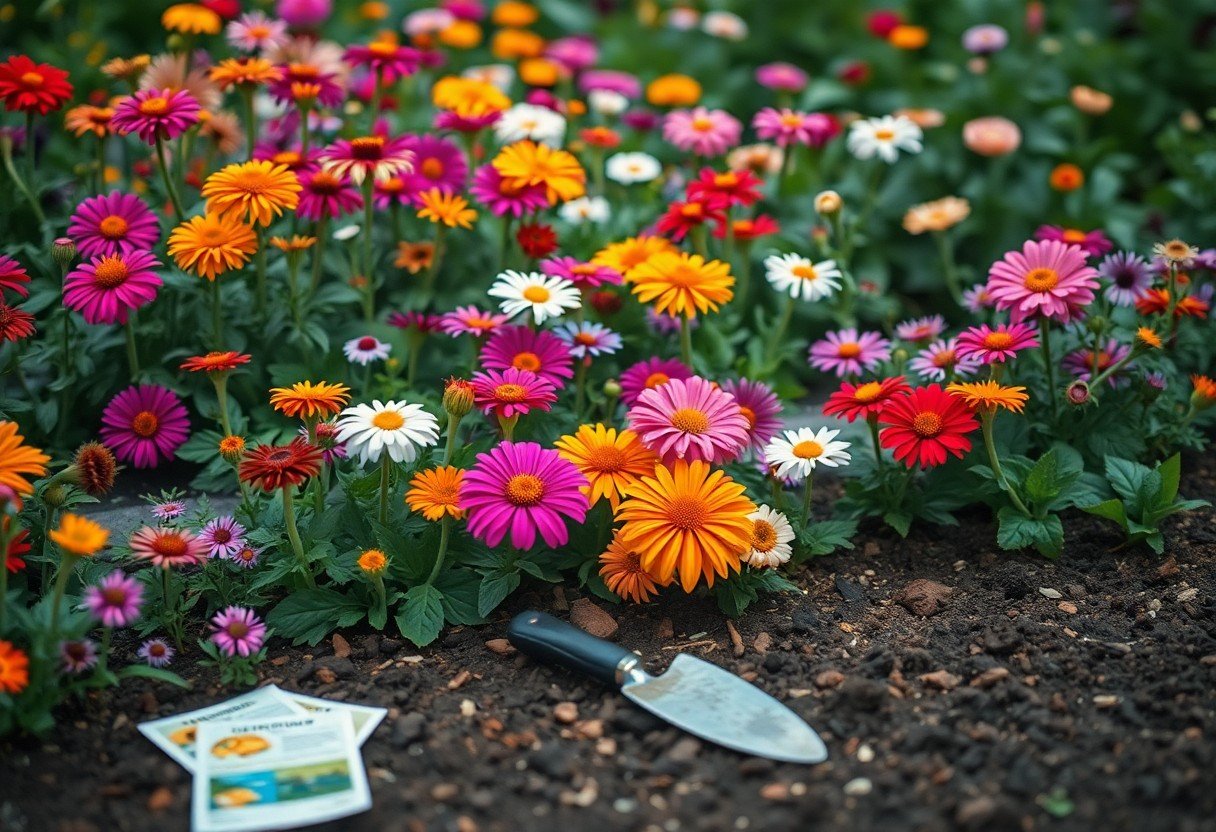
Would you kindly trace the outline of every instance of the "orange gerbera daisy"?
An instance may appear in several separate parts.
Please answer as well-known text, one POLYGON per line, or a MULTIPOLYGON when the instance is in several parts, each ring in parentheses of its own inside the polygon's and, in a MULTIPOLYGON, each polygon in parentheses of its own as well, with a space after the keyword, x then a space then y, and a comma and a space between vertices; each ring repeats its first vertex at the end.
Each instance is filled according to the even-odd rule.
POLYGON ((1206 409, 1216 404, 1216 381, 1209 377, 1202 375, 1196 374, 1191 376, 1193 387, 1191 400, 1194 407, 1199 410, 1206 409))
POLYGON ((633 292, 642 303, 653 302, 655 311, 673 316, 683 315, 693 319, 698 312, 705 313, 717 310, 732 299, 735 280, 727 263, 681 252, 659 252, 633 270, 628 279, 633 285, 633 292))
POLYGON ((617 509, 616 518, 625 522, 622 531, 639 554, 643 568, 661 582, 669 582, 678 570, 681 585, 689 594, 703 574, 707 585, 712 587, 716 576, 725 577, 732 571, 739 571, 741 555, 750 550, 753 523, 749 518, 757 506, 745 496, 743 486, 702 460, 690 462, 680 459, 669 469, 661 465, 655 467, 653 476, 642 477, 626 488, 626 498, 617 509))
POLYGON ((143 54, 128 58, 113 58, 101 66, 101 71, 108 76, 120 80, 137 81, 151 63, 151 55, 143 54))
POLYGON ((251 356, 233 351, 215 351, 199 356, 193 356, 187 359, 180 365, 180 369, 191 372, 199 372, 216 373, 229 372, 251 361, 251 356))
POLYGON ((168 253, 173 256, 179 268, 213 281, 219 275, 231 270, 243 267, 257 249, 257 239, 252 227, 243 222, 236 214, 222 215, 208 212, 203 216, 195 216, 178 225, 169 236, 168 253))
POLYGON ((277 236, 271 237, 269 241, 272 246, 286 253, 296 253, 310 249, 318 242, 316 237, 297 235, 292 235, 290 238, 277 236))
POLYGON ((81 105, 70 109, 65 114, 65 128, 80 137, 90 132, 100 139, 110 134, 110 121, 116 111, 110 107, 101 107, 90 105, 81 105))
POLYGON ((667 239, 660 236, 640 236, 628 238, 620 242, 610 244, 596 253, 591 262, 596 265, 606 266, 615 270, 628 279, 636 268, 646 262, 654 255, 663 252, 675 252, 677 248, 667 239))
POLYGON ((29 679, 28 674, 29 662, 27 654, 8 641, 0 640, 0 691, 15 696, 27 687, 29 679))
POLYGON ((657 455, 643 444, 632 430, 617 431, 602 424, 580 426, 575 434, 560 437, 554 444, 561 456, 575 464, 588 480, 589 485, 581 489, 588 497, 589 504, 593 505, 605 497, 615 512, 627 487, 642 476, 652 474, 658 459, 657 455))
POLYGON ((194 3, 181 3, 170 6, 163 12, 161 20, 162 25, 166 30, 183 34, 198 34, 215 35, 221 30, 222 20, 218 13, 203 5, 194 3))
POLYGON ((599 572, 609 590, 622 598, 638 603, 644 603, 650 600, 651 596, 658 593, 658 586, 654 577, 643 568, 640 555, 624 536, 621 530, 617 530, 606 551, 599 556, 600 567, 599 572))
POLYGON ((33 493, 33 487, 26 476, 37 478, 46 474, 45 465, 51 458, 38 449, 24 445, 24 437, 17 433, 18 425, 10 421, 0 421, 0 486, 6 486, 21 494, 33 493))
POLYGON ((290 386, 271 389, 270 403, 274 408, 290 418, 313 419, 336 414, 343 408, 350 398, 349 387, 339 383, 333 384, 323 381, 316 384, 306 381, 296 383, 290 386))
POLYGON ((362 571, 369 575, 373 576, 380 575, 387 568, 388 560, 384 552, 378 549, 370 549, 364 551, 357 560, 357 564, 362 571))
POLYGON ((1004 409, 1017 413, 1021 413, 1028 398, 1024 387, 1016 386, 1003 386, 992 380, 972 382, 955 382, 948 385, 946 391, 952 395, 962 399, 973 412, 993 413, 998 409, 1004 409))
POLYGON ((458 227, 472 229, 472 221, 476 219, 478 213, 469 207, 468 201, 459 195, 447 193, 439 188, 432 188, 417 194, 422 206, 416 215, 421 219, 426 219, 436 224, 440 223, 450 228, 458 227))
POLYGON ((264 58, 255 57, 226 58, 209 69, 209 78, 224 90, 234 86, 249 88, 282 80, 284 71, 264 58))
POLYGON ((63 513, 58 528, 49 532, 49 538, 66 553, 78 557, 91 557, 106 545, 109 535, 109 531, 97 523, 85 517, 70 513, 63 513))
POLYGON ((541 185, 545 187, 550 205, 584 196, 587 175, 576 158, 567 151, 548 147, 530 140, 524 140, 503 147, 491 163, 505 181, 506 187, 518 189, 541 185))
POLYGON ((413 243, 403 241, 398 243, 398 249, 394 263, 396 267, 408 270, 412 274, 416 274, 430 266, 434 256, 434 244, 430 242, 413 243))
POLYGON ((504 110, 511 106, 511 101, 504 93, 491 83, 477 79, 448 76, 437 81, 431 89, 432 102, 436 108, 449 111, 459 116, 467 118, 477 118, 491 115, 504 110))
POLYGON ((267 226, 286 210, 297 208, 301 186, 295 174, 285 165, 278 165, 266 160, 256 160, 231 164, 210 175, 202 188, 202 196, 207 199, 206 211, 224 215, 235 214, 240 218, 247 217, 249 222, 267 226))
POLYGON ((1137 329, 1136 338, 1137 343, 1146 347, 1154 349, 1160 349, 1164 346, 1160 336, 1153 328, 1141 326, 1137 329))
POLYGON ((448 516, 459 519, 465 514, 459 506, 460 491, 464 474, 464 470, 451 466, 443 466, 420 471, 411 479, 410 488, 405 497, 405 501, 411 510, 422 514, 427 520, 436 521, 448 516))

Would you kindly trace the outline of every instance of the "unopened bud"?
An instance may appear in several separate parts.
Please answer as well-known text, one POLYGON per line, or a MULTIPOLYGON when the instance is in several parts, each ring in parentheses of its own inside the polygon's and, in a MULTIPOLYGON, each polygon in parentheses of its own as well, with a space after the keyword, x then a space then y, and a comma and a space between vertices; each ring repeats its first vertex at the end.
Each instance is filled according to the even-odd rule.
POLYGON ((1066 389, 1066 397, 1070 404, 1077 406, 1081 406, 1086 404, 1090 401, 1091 393, 1089 385, 1084 380, 1074 380, 1066 389))
POLYGON ((814 207, 817 213, 824 216, 832 216, 838 213, 843 207, 843 200, 839 193, 833 190, 826 190, 816 195, 814 202, 814 207))
POLYGON ((43 500, 50 506, 54 508, 58 508, 62 506, 66 500, 67 494, 66 487, 58 482, 46 488, 42 494, 43 500))
POLYGON ((241 458, 244 453, 246 445, 244 438, 238 435, 229 435, 221 439, 218 448, 220 454, 223 459, 232 464, 236 464, 241 458))
POLYGON ((474 389, 472 384, 467 380, 456 378, 449 378, 446 384, 442 401, 444 410, 452 417, 459 419, 466 415, 472 410, 474 403, 474 389))
POLYGON ((603 386, 603 391, 606 396, 613 399, 619 398, 622 393, 622 388, 619 382, 615 379, 608 379, 603 386))
POLYGON ((52 244, 51 251, 52 258, 57 265, 62 269, 66 270, 76 258, 77 250, 74 241, 66 237, 55 238, 52 244))

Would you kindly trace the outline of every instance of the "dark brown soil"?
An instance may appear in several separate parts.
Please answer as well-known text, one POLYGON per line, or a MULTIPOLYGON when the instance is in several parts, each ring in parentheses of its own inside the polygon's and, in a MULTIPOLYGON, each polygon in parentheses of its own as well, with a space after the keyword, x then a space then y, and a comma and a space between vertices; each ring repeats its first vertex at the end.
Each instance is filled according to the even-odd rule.
MULTIPOLYGON (((1162 830, 1190 832, 1216 827, 1216 529, 1209 511, 1183 516, 1168 527, 1166 559, 1141 549, 1117 551, 1111 528, 1080 515, 1069 517, 1068 551, 1059 563, 998 552, 985 516, 973 515, 959 528, 915 532, 906 542, 878 533, 846 556, 816 561, 798 577, 807 594, 771 600, 748 612, 732 632, 710 599, 671 597, 645 607, 608 607, 620 627, 614 638, 643 653, 651 670, 661 669, 678 650, 691 651, 745 676, 795 709, 820 731, 832 753, 829 762, 813 767, 780 764, 723 751, 672 729, 591 682, 496 650, 510 614, 532 604, 565 617, 576 594, 541 588, 517 598, 487 627, 453 631, 421 654, 400 640, 350 631, 350 657, 339 658, 329 642, 312 651, 275 646, 261 678, 312 694, 385 705, 392 713, 363 749, 376 805, 370 812, 326 827, 335 830, 760 830, 1162 830), (954 589, 947 597, 934 585, 907 586, 920 578, 954 589), (919 618, 897 600, 914 608, 937 611, 919 618)), ((134 730, 138 721, 208 704, 228 695, 200 674, 192 691, 132 686, 66 707, 49 742, 0 742, 0 830, 172 830, 188 828, 189 776, 134 730)), ((1216 501, 1216 457, 1190 461, 1183 494, 1216 501)))

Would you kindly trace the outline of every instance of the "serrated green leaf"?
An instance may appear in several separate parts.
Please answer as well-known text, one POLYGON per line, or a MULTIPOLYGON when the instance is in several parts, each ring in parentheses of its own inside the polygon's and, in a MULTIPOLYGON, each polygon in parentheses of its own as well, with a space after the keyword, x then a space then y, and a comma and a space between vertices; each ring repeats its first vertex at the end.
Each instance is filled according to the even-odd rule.
POLYGON ((452 625, 474 625, 484 623, 485 618, 478 614, 479 591, 482 579, 477 573, 464 569, 450 569, 440 573, 434 584, 442 594, 442 602, 445 621, 452 625))
POLYGON ((1013 550, 1034 547, 1047 557, 1057 557, 1063 547, 1063 526, 1057 515, 1049 515, 1041 519, 1028 517, 1016 509, 1008 506, 998 511, 998 545, 1007 550, 1013 550))
POLYGON ((1127 529, 1127 520, 1122 500, 1113 498, 1094 505, 1081 507, 1082 511, 1116 522, 1123 528, 1127 529))
POLYGON ((520 585, 520 577, 517 571, 499 571, 486 574, 480 584, 478 595, 477 612, 482 619, 490 614, 512 592, 520 585))
POLYGON ((426 646, 436 640, 441 632, 444 621, 441 592, 433 586, 426 584, 421 584, 409 590, 395 618, 401 634, 419 647, 426 646))
POLYGON ((1162 484, 1158 496, 1158 505, 1163 506, 1169 506, 1174 502, 1178 495, 1180 485, 1181 467, 1180 453, 1176 453, 1159 464, 1157 469, 1161 476, 1162 484))
POLYGON ((1049 450, 1043 454, 1026 475, 1024 482, 1024 489, 1027 496, 1034 502, 1040 504, 1047 503, 1056 497, 1061 491, 1060 485, 1057 480, 1058 476, 1057 458, 1054 450, 1049 450))
POLYGON ((337 626, 346 616, 357 614, 360 619, 365 611, 360 602, 328 588, 311 588, 294 592, 282 600, 267 616, 267 623, 281 637, 292 639, 293 644, 317 644, 337 626))
POLYGON ((1105 469, 1108 482, 1118 495, 1130 504, 1136 500, 1142 484, 1150 472, 1148 468, 1133 461, 1111 456, 1107 456, 1105 460, 1105 469))

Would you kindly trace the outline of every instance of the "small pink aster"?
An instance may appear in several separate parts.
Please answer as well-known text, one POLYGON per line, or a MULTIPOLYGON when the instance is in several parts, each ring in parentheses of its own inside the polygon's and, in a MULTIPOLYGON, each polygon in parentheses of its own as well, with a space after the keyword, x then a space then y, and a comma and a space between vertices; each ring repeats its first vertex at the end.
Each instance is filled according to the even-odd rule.
POLYGON ((244 52, 255 52, 275 49, 285 45, 290 41, 287 33, 288 25, 286 21, 271 18, 260 11, 251 11, 228 23, 225 32, 225 37, 232 46, 244 52))
POLYGON ((104 577, 95 585, 88 587, 84 592, 83 604, 91 616, 105 627, 125 627, 133 623, 139 616, 144 591, 142 582, 119 571, 113 571, 104 577))
POLYGON ((298 178, 302 187, 299 197, 297 213, 301 218, 313 221, 336 218, 362 210, 363 206, 363 197, 346 177, 338 176, 326 171, 313 171, 300 174, 298 178))
POLYGON ((211 640, 223 654, 230 657, 234 656, 247 657, 256 653, 262 648, 266 635, 266 626, 252 610, 237 606, 229 606, 214 616, 210 623, 212 631, 211 640))
POLYGON ((568 280, 580 289, 596 288, 606 284, 619 285, 623 279, 620 273, 610 267, 580 260, 569 256, 561 256, 542 261, 539 265, 540 269, 544 274, 563 278, 568 280))
POLYGON ((474 390, 474 404, 485 413, 507 419, 529 413, 533 409, 544 411, 550 410, 552 403, 557 400, 556 389, 553 383, 534 372, 510 367, 502 371, 490 370, 475 373, 470 380, 474 390))
POLYGON ((199 536, 210 558, 230 558, 246 546, 245 539, 246 530, 233 516, 223 516, 208 521, 200 531, 199 536))
POLYGON ((572 355, 578 359, 587 359, 602 355, 609 355, 621 349, 622 340, 620 335, 602 324, 587 321, 579 323, 575 322, 566 322, 556 327, 555 332, 559 338, 568 344, 572 355))
POLYGON ((977 314, 994 307, 995 303, 989 292, 986 284, 982 283, 973 286, 963 291, 962 306, 972 313, 977 314))
POLYGON ((472 305, 458 308, 442 315, 439 325, 439 330, 453 337, 467 334, 477 337, 485 337, 506 323, 508 319, 507 315, 482 310, 472 305))
POLYGON ((945 381, 948 375, 954 377, 968 377, 974 375, 982 364, 979 360, 970 356, 964 357, 958 351, 956 338, 936 340, 911 359, 908 366, 922 377, 931 381, 945 381))
POLYGON ((166 500, 153 505, 151 511, 153 517, 162 522, 175 519, 185 514, 187 507, 183 501, 179 500, 166 500))
POLYGON ((841 132, 840 122, 835 118, 824 113, 807 113, 784 108, 779 110, 771 107, 760 110, 753 119, 752 125, 760 139, 775 142, 778 146, 803 145, 818 148, 822 147, 841 132))
POLYGON ((82 640, 70 640, 61 642, 59 650, 63 670, 68 673, 78 675, 88 671, 96 665, 98 659, 97 644, 91 640, 86 639, 82 640))
POLYGON ((619 381, 622 389, 621 402, 627 406, 632 406, 645 391, 654 389, 673 380, 691 378, 694 374, 691 368, 678 359, 664 359, 657 357, 633 364, 621 374, 619 381))
POLYGON ((771 388, 762 382, 742 378, 738 380, 728 379, 722 383, 722 389, 734 397, 744 417, 747 421, 751 445, 754 450, 761 452, 771 439, 780 431, 782 424, 780 417, 782 410, 781 401, 771 388))
POLYGON ((738 144, 741 136, 742 126, 738 119, 723 110, 710 110, 704 107, 697 107, 690 110, 679 110, 668 113, 663 124, 663 137, 680 150, 705 157, 717 157, 738 144))
POLYGON ((921 342, 930 341, 939 337, 944 332, 946 325, 945 319, 940 315, 933 315, 898 323, 895 327, 895 335, 903 341, 912 342, 921 342))
POLYGON ((639 436, 642 443, 658 454, 667 465, 678 459, 699 460, 720 464, 738 459, 750 440, 749 424, 735 398, 701 377, 694 376, 687 379, 677 379, 642 393, 630 408, 628 414, 629 427, 639 436))
POLYGON ((1083 249, 1054 240, 1026 242, 1020 251, 1010 251, 990 268, 988 289, 998 309, 1010 311, 1011 318, 1015 323, 1028 318, 1044 317, 1064 323, 1083 315, 1086 307, 1092 303, 1099 285, 1096 270, 1089 266, 1083 249))
POLYGON ((792 64, 784 62, 774 62, 757 67, 755 71, 756 81, 762 86, 779 92, 794 93, 802 91, 809 82, 809 76, 804 70, 792 64))
POLYGON ((142 659, 151 667, 164 667, 170 664, 175 654, 175 650, 163 639, 155 638, 144 641, 137 652, 137 656, 142 659))
POLYGON ((1024 323, 1000 324, 994 328, 986 324, 975 326, 963 331, 956 339, 956 345, 960 356, 966 359, 974 359, 984 364, 1007 361, 1015 357, 1019 351, 1040 346, 1033 326, 1024 323))
POLYGON ((891 342, 876 332, 859 333, 854 327, 827 333, 825 338, 811 345, 808 355, 810 366, 822 371, 835 373, 838 377, 857 376, 873 369, 891 357, 891 342))

